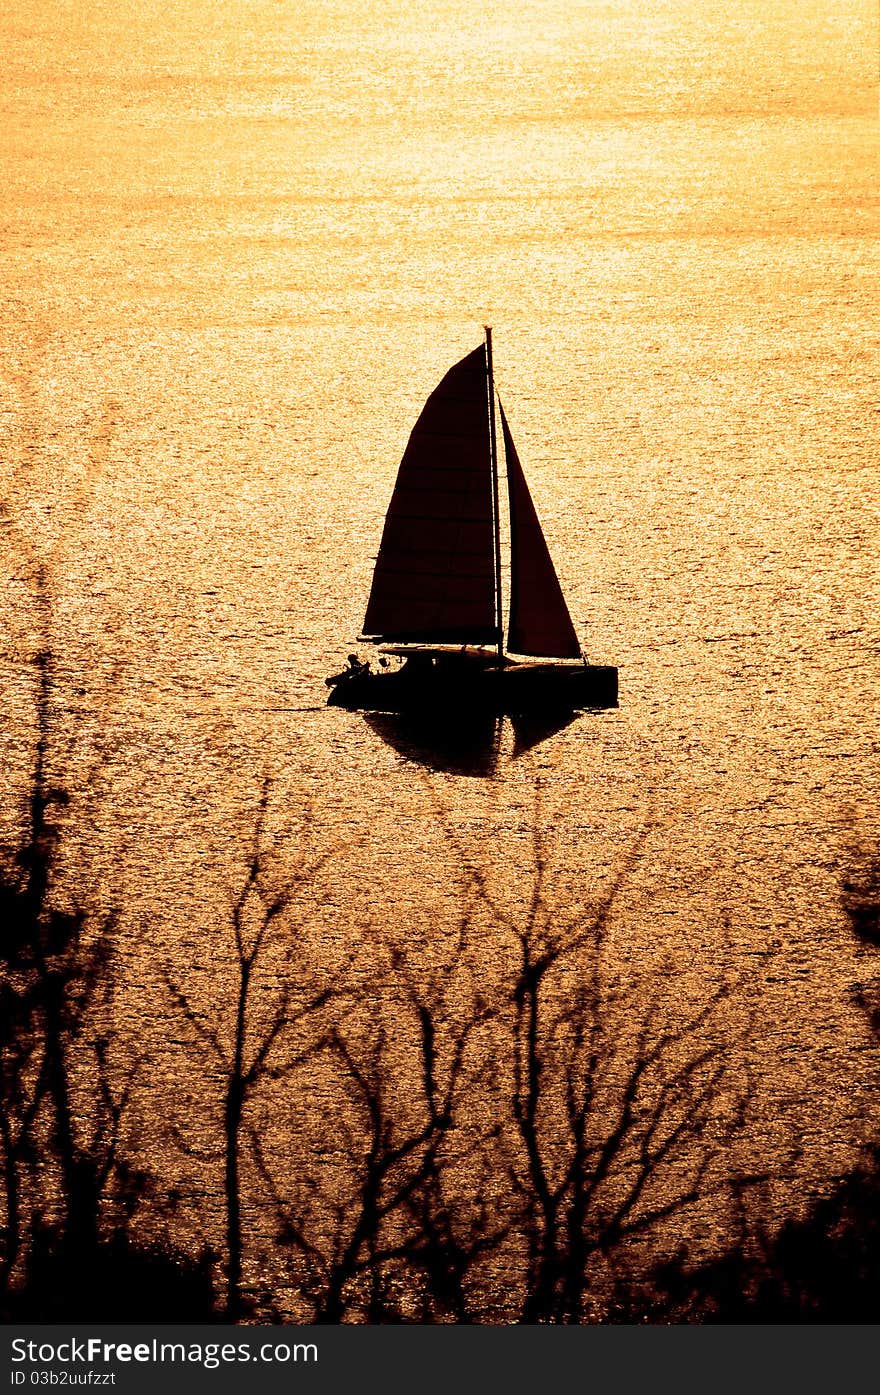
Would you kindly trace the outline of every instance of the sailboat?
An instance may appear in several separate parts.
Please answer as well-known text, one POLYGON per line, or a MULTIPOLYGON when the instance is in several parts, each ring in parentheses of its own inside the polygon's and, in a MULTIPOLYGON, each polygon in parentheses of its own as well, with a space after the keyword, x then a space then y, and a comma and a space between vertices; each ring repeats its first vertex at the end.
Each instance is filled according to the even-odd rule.
POLYGON ((379 669, 351 654, 346 670, 327 679, 330 705, 373 712, 535 714, 617 705, 617 668, 586 662, 539 521, 500 399, 498 403, 505 459, 509 509, 510 577, 506 623, 503 609, 499 479, 491 328, 485 327, 485 342, 450 368, 424 404, 405 449, 385 521, 360 641, 379 646, 379 669))

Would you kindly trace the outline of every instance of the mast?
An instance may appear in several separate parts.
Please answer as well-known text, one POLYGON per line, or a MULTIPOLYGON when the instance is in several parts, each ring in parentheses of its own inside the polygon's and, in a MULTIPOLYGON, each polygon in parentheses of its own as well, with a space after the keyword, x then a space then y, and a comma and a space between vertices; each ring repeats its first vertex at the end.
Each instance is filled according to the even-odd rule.
POLYGON ((492 490, 495 587, 495 601, 498 631, 497 636, 497 649, 500 658, 503 654, 504 637, 502 606, 500 535, 500 520, 497 447, 495 419, 495 399, 491 326, 485 325, 485 339, 489 417, 489 438, 492 490))

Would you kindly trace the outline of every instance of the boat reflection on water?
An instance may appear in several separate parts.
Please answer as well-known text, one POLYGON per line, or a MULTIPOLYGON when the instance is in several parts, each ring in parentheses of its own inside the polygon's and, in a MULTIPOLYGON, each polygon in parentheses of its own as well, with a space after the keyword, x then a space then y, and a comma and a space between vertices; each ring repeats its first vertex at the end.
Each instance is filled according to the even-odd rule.
POLYGON ((513 729, 514 743, 510 758, 515 759, 571 725, 576 718, 584 715, 582 711, 568 709, 541 713, 525 713, 512 715, 509 720, 513 729))
POLYGON ((382 741, 407 760, 435 772, 492 779, 502 758, 515 759, 567 727, 583 713, 567 710, 539 716, 518 716, 507 718, 486 713, 449 715, 442 717, 392 713, 362 713, 364 722, 382 741), (505 751, 504 722, 509 720, 513 735, 512 750, 505 751))
POLYGON ((445 717, 441 720, 412 714, 384 713, 362 713, 364 722, 382 741, 407 760, 436 772, 487 778, 494 776, 499 757, 503 718, 487 713, 445 717))

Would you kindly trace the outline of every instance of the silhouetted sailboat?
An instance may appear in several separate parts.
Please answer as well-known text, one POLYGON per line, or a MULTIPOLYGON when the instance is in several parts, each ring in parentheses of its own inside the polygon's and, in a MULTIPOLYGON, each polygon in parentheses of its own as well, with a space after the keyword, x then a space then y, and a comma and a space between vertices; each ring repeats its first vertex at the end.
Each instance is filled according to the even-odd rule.
POLYGON ((359 710, 394 712, 448 709, 514 713, 617 704, 617 668, 588 664, 583 656, 500 401, 499 406, 507 470, 510 528, 510 582, 506 647, 502 604, 501 541, 491 331, 487 327, 485 343, 452 367, 429 397, 413 429, 402 460, 387 514, 361 638, 404 661, 399 669, 374 671, 351 655, 348 669, 328 680, 331 704, 359 710))

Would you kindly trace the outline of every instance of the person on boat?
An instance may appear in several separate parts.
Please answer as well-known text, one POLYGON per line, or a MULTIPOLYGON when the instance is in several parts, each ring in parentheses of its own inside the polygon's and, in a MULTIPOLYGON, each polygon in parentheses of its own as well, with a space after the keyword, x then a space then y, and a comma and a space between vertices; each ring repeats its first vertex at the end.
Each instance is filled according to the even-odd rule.
POLYGON ((331 688, 350 681, 355 678, 365 676, 371 672, 369 662, 363 662, 354 654, 349 654, 347 658, 347 666, 338 674, 332 675, 325 680, 325 685, 331 688))

